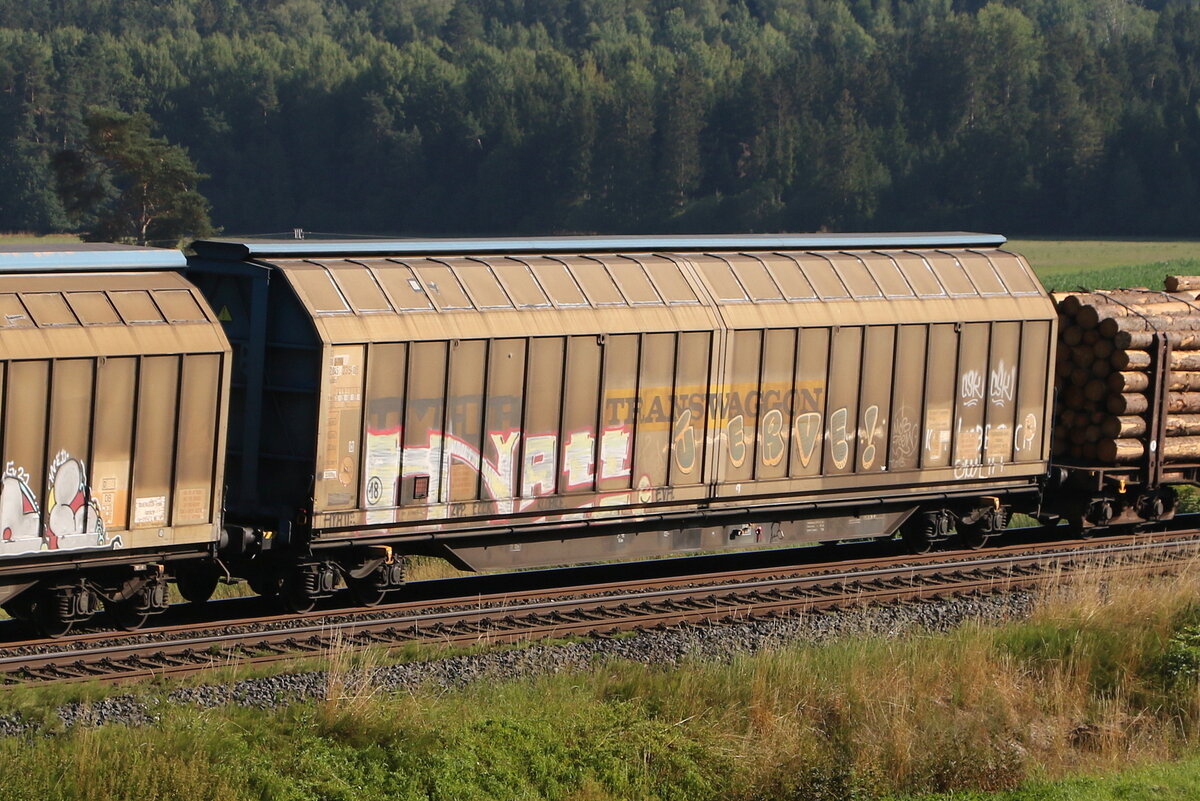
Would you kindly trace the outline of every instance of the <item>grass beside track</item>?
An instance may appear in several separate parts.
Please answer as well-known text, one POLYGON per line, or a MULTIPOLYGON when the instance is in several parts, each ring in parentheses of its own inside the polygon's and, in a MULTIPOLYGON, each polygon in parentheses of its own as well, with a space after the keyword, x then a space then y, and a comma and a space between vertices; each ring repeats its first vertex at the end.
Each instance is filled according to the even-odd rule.
POLYGON ((1200 755, 1193 753, 1173 763, 1166 764, 1142 765, 1106 775, 1077 777, 1057 782, 1030 782, 1019 790, 996 792, 963 792, 898 796, 889 801, 1192 801, 1200 797, 1200 755))
POLYGON ((1047 278, 1059 273, 1075 273, 1160 262, 1200 260, 1200 240, 1176 240, 1172 241, 1133 239, 1082 239, 1070 240, 1037 238, 1029 239, 1017 237, 1008 241, 1006 247, 1025 256, 1041 277, 1047 278))
POLYGON ((15 244, 55 244, 76 243, 80 242, 79 236, 71 234, 60 234, 40 235, 23 232, 0 232, 0 246, 15 244))
MULTIPOLYGON (((0 739, 0 799, 150 798, 279 799, 840 799, 909 798, 955 791, 1008 791, 1007 800, 1122 796, 1120 788, 1152 781, 1183 799, 1200 780, 1200 563, 1194 572, 1174 580, 1065 584, 1049 594, 1029 621, 1004 625, 974 624, 951 633, 891 640, 881 637, 847 639, 670 670, 621 661, 606 662, 585 673, 506 681, 484 680, 456 690, 384 693, 362 671, 361 659, 330 653, 324 700, 271 710, 156 705, 157 723, 142 727, 75 728, 0 739), (1046 784, 1070 774, 1101 776, 1046 784), (1180 762, 1156 768, 1146 766, 1172 758, 1180 762)), ((44 709, 63 694, 32 689, 20 693, 24 710, 44 709)), ((13 710, 14 693, 0 708, 13 710)))
POLYGON ((1143 287, 1162 290, 1165 275, 1200 275, 1200 241, 1098 240, 1052 240, 1019 238, 1008 241, 1006 247, 1024 255, 1049 291, 1072 290, 1082 287, 1090 289, 1110 289, 1126 287, 1143 287))

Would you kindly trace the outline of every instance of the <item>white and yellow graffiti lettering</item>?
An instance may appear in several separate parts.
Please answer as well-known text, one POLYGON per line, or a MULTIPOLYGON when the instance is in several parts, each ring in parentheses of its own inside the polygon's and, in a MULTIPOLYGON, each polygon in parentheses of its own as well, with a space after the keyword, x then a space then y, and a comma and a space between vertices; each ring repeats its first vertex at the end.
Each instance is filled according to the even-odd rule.
POLYGON ((762 452, 761 456, 763 464, 772 466, 780 463, 786 453, 786 443, 782 434, 784 427, 784 417, 782 412, 776 408, 766 412, 762 418, 762 452))
POLYGON ((680 472, 686 475, 691 473, 695 467, 697 452, 694 433, 691 427, 691 419, 692 413, 690 409, 685 408, 680 413, 674 425, 673 438, 674 452, 676 464, 680 472))
POLYGON ((874 464, 877 452, 875 441, 878 435, 877 427, 879 427, 879 409, 877 405, 871 405, 863 411, 863 433, 862 437, 863 447, 860 461, 863 469, 870 469, 874 464))
POLYGON ((747 453, 744 430, 744 418, 741 414, 727 421, 726 429, 729 458, 732 467, 739 467, 744 464, 747 453))
POLYGON ((822 415, 818 412, 809 412, 798 415, 793 425, 798 458, 802 466, 806 467, 810 464, 820 437, 822 426, 822 415))
POLYGON ((530 497, 555 493, 556 487, 556 471, 557 437, 551 434, 547 435, 531 436, 526 438, 523 462, 521 496, 530 497))
POLYGON ((850 453, 850 442, 847 430, 848 412, 847 408, 840 408, 830 415, 829 439, 830 457, 836 469, 843 469, 848 462, 850 453))

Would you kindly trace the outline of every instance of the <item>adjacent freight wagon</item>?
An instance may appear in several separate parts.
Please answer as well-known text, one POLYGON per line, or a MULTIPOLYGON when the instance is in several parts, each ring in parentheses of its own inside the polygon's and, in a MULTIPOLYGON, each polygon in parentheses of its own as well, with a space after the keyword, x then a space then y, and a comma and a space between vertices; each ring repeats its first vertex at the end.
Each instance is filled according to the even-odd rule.
POLYGON ((0 247, 0 561, 0 602, 13 615, 32 617, 51 633, 91 616, 102 604, 124 625, 138 625, 147 615, 167 607, 167 578, 174 572, 186 585, 189 571, 175 567, 214 557, 220 544, 229 348, 218 322, 199 292, 179 274, 186 265, 181 253, 110 245, 75 245, 58 247, 0 247))
POLYGON ((221 319, 233 347, 224 563, 258 588, 303 609, 344 581, 367 603, 403 579, 397 555, 428 552, 477 569, 635 557, 677 551, 891 536, 898 530, 919 550, 953 529, 979 543, 1014 510, 1036 511, 1048 469, 1055 310, 1023 258, 1002 248, 1004 238, 977 234, 517 239, 341 242, 196 242, 186 272, 221 319))

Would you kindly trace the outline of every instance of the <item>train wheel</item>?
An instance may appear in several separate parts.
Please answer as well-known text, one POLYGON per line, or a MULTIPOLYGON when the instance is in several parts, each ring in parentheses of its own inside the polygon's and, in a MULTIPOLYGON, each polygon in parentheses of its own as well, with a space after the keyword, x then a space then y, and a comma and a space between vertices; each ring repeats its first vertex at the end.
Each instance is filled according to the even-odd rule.
POLYGON ((280 587, 279 597, 286 611, 293 613, 304 613, 312 610, 316 604, 316 599, 311 592, 310 583, 303 569, 297 568, 285 576, 280 587))
POLYGON ((219 579, 217 571, 204 567, 196 569, 179 571, 175 576, 177 587, 181 596, 187 601, 194 604, 204 603, 212 597, 219 579))
POLYGON ((360 606, 375 606, 382 602, 386 594, 388 588, 379 584, 372 575, 361 579, 347 579, 347 586, 351 595, 360 606))
POLYGON ((1000 507, 985 512, 975 521, 971 523, 959 522, 956 527, 960 543, 965 547, 972 550, 977 550, 983 547, 992 535, 1007 528, 1010 515, 1008 508, 1000 507))
POLYGON ((960 544, 965 548, 972 550, 976 550, 980 549, 985 545, 989 538, 990 534, 989 530, 980 520, 975 523, 969 524, 959 523, 956 528, 960 544))
POLYGON ((258 573, 253 573, 247 578, 247 582, 251 590, 258 595, 265 597, 275 597, 279 595, 281 591, 283 582, 277 573, 273 570, 267 570, 266 572, 258 573))
POLYGON ((72 628, 75 621, 63 619, 61 605, 53 594, 49 592, 41 592, 35 597, 29 607, 30 611, 30 620, 43 635, 52 638, 64 637, 72 628))
POLYGON ((119 628, 126 631, 134 631, 142 628, 150 617, 150 610, 144 607, 139 609, 139 600, 134 598, 109 603, 105 603, 105 610, 112 623, 119 628))
POLYGON ((915 519, 911 519, 901 526, 901 532, 902 539, 909 551, 915 554, 922 554, 931 551, 935 541, 937 530, 937 524, 935 520, 926 515, 921 515, 915 519))
POLYGON ((951 525, 951 518, 948 512, 944 510, 933 510, 922 512, 918 511, 911 515, 900 527, 901 537, 907 548, 913 553, 919 554, 929 552, 941 540, 949 534, 951 525))
POLYGON ((1106 497, 1093 500, 1085 509, 1068 516, 1069 532, 1075 537, 1081 539, 1090 539, 1107 531, 1115 513, 1113 505, 1106 497))
POLYGON ((33 613, 34 593, 27 591, 1 607, 12 618, 24 622, 30 622, 33 618, 33 613))

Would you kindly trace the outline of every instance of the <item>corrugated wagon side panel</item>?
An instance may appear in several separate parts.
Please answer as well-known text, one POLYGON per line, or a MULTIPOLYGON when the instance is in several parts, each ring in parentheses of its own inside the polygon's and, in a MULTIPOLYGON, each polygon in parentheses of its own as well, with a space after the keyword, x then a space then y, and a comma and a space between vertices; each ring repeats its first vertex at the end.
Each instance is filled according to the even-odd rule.
POLYGON ((636 487, 642 490, 667 486, 668 482, 671 424, 675 417, 673 391, 677 334, 648 334, 643 336, 642 356, 638 381, 636 447, 633 469, 636 487))
POLYGON ((441 497, 442 502, 458 502, 479 500, 480 494, 480 480, 483 434, 484 393, 486 384, 487 352, 489 343, 483 340, 453 342, 450 351, 450 373, 447 398, 446 427, 444 434, 445 453, 442 470, 443 490, 441 497))
POLYGON ((183 364, 176 457, 172 526, 198 524, 212 519, 213 510, 212 495, 220 404, 222 360, 219 354, 196 354, 183 357, 183 364))
POLYGON ((891 416, 891 401, 895 348, 895 326, 868 326, 865 336, 863 358, 863 370, 859 409, 858 443, 856 465, 856 472, 878 472, 886 470, 888 438, 891 416))
POLYGON ((598 476, 598 489, 604 493, 630 489, 631 483, 631 467, 636 405, 638 389, 639 335, 633 334, 622 334, 607 337, 603 347, 603 392, 601 400, 601 412, 598 460, 595 465, 598 476))
POLYGON ((51 460, 45 496, 46 511, 44 523, 47 536, 56 547, 63 548, 96 546, 96 538, 87 532, 96 530, 97 514, 87 503, 88 487, 86 466, 91 464, 89 441, 92 422, 94 359, 70 359, 54 361, 48 439, 51 460))
POLYGON ((174 356, 143 357, 140 363, 135 434, 131 529, 157 529, 167 526, 171 509, 171 485, 178 406, 177 399, 180 359, 174 356))
POLYGON ((894 388, 892 403, 892 414, 888 469, 893 472, 918 469, 922 443, 921 414, 924 402, 928 326, 923 325, 901 325, 898 332, 894 388))
POLYGON ((953 324, 934 324, 929 327, 928 355, 926 361, 927 370, 925 387, 924 442, 921 466, 926 469, 949 466, 951 459, 951 448, 957 384, 958 337, 953 324))
POLYGON ((705 468, 705 444, 708 440, 706 426, 709 415, 709 395, 711 355, 713 338, 711 332, 686 332, 680 334, 675 366, 675 392, 677 403, 672 432, 672 459, 671 482, 673 486, 702 484, 705 468))
POLYGON ((1014 431, 1016 412, 1016 395, 1017 375, 1021 368, 1019 351, 1021 327, 1019 321, 993 322, 988 377, 988 400, 984 439, 984 465, 989 468, 1001 466, 1010 460, 1014 444, 1014 431))
POLYGON ((787 474, 794 396, 794 380, 797 330, 791 329, 777 329, 766 332, 758 400, 759 420, 756 479, 782 478, 787 474))
POLYGON ((403 464, 402 503, 424 505, 436 502, 441 494, 442 465, 443 459, 442 433, 445 425, 447 356, 448 342, 419 342, 411 345, 408 366, 407 396, 403 433, 403 464))
POLYGON ((761 369, 763 330, 740 330, 733 333, 729 350, 729 377, 721 395, 722 412, 721 418, 724 434, 724 472, 721 480, 727 482, 741 482, 753 479, 756 456, 756 434, 758 423, 758 411, 757 398, 761 369))
POLYGON ((5 554, 39 550, 43 520, 42 507, 46 477, 46 428, 49 393, 50 364, 48 360, 9 362, 6 376, 4 414, 4 447, 5 469, 0 492, 0 544, 5 554))
POLYGON ((407 345, 400 343, 379 343, 370 345, 368 353, 363 441, 362 491, 368 524, 392 522, 394 518, 391 509, 400 503, 401 443, 407 369, 407 345))
POLYGON ((524 439, 521 466, 520 495, 526 499, 557 494, 559 490, 560 461, 558 457, 563 396, 565 340, 559 337, 542 337, 530 340, 527 377, 524 388, 526 399, 524 410, 524 439))
POLYGON ((524 393, 528 339, 500 339, 492 342, 490 347, 485 411, 481 477, 484 498, 496 500, 512 499, 520 494, 519 471, 522 432, 521 423, 524 405, 527 401, 524 393))
POLYGON ((326 348, 325 373, 320 410, 320 431, 318 443, 315 509, 320 512, 355 509, 358 497, 358 470, 362 421, 364 365, 364 347, 360 345, 343 345, 326 348))
POLYGON ((988 356, 990 337, 990 325, 986 323, 970 323, 962 326, 959 343, 958 390, 952 439, 953 466, 965 477, 978 475, 978 469, 982 464, 984 440, 984 425, 987 406, 988 356))
POLYGON ((857 418, 860 385, 863 366, 862 355, 863 331, 862 327, 847 327, 833 332, 829 372, 828 407, 825 443, 825 474, 832 475, 853 472, 855 462, 857 418))
POLYGON ((800 330, 796 368, 795 388, 796 406, 790 475, 794 477, 815 476, 821 473, 824 460, 823 433, 828 401, 827 397, 831 331, 823 328, 805 328, 800 330))
POLYGON ((130 488, 133 426, 137 380, 137 359, 129 357, 104 359, 97 372, 95 423, 93 434, 93 495, 97 500, 107 525, 115 532, 129 528, 130 488))
POLYGON ((562 421, 560 435, 562 454, 561 460, 563 475, 560 493, 592 492, 595 488, 595 476, 598 407, 602 358, 602 350, 595 336, 569 337, 568 343, 562 421))
POLYGON ((1053 384, 1047 378, 1051 340, 1051 323, 1047 321, 1029 321, 1024 323, 1021 341, 1021 357, 1016 400, 1017 419, 1014 431, 1014 462, 1037 462, 1047 457, 1043 446, 1048 446, 1049 421, 1045 416, 1053 384))

